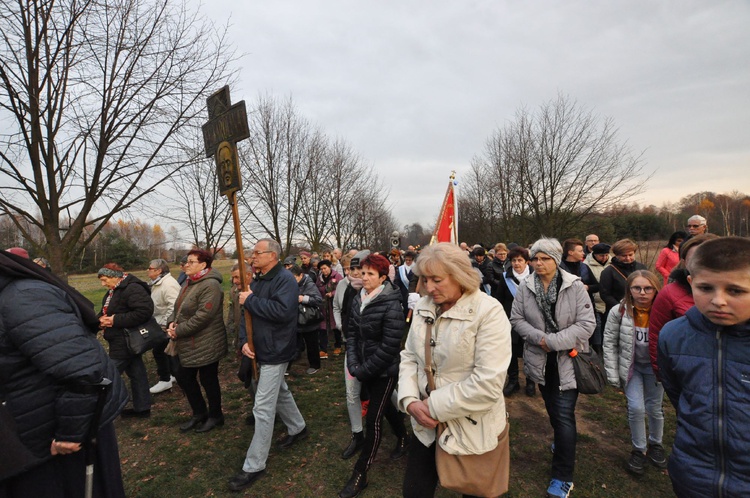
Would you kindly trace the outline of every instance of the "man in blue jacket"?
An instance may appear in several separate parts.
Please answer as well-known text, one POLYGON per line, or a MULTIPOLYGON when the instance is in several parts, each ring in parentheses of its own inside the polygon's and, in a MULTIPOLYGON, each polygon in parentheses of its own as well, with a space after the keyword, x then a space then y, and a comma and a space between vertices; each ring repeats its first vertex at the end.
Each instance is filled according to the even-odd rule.
MULTIPOLYGON (((276 412, 287 426, 288 434, 277 442, 282 450, 309 436, 305 422, 284 379, 287 363, 297 355, 296 342, 299 293, 297 281, 289 271, 284 269, 279 260, 281 249, 279 244, 271 239, 260 239, 253 249, 254 267, 260 272, 256 280, 252 281, 250 291, 239 293, 239 301, 250 314, 252 321, 254 352, 244 343, 241 354, 256 359, 259 365, 259 376, 253 410, 255 422, 255 431, 241 472, 229 481, 229 488, 233 491, 240 491, 248 487, 265 474, 266 461, 270 449, 276 412)), ((244 328, 243 320, 240 328, 244 328)))

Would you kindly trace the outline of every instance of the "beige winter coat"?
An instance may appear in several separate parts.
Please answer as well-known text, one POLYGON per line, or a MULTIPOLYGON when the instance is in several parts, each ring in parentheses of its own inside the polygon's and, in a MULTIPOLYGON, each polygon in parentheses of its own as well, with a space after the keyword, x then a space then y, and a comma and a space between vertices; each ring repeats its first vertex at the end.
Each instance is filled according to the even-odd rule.
MULTIPOLYGON (((506 411, 502 392, 511 355, 511 326, 500 303, 483 292, 478 291, 462 296, 452 308, 437 317, 436 306, 429 296, 421 298, 415 309, 405 348, 401 353, 398 392, 398 407, 405 412, 410 403, 426 398, 427 377, 424 370, 425 338, 428 318, 434 319, 432 355, 436 388, 429 396, 429 406, 432 418, 448 424, 438 443, 449 454, 483 454, 495 448, 500 434, 506 426, 506 411)), ((423 445, 429 446, 435 441, 436 431, 421 426, 412 418, 413 432, 423 445)))
POLYGON ((151 297, 154 303, 154 317, 159 325, 166 327, 169 319, 173 313, 175 303, 181 290, 180 286, 174 278, 169 274, 165 274, 163 278, 151 287, 151 297))

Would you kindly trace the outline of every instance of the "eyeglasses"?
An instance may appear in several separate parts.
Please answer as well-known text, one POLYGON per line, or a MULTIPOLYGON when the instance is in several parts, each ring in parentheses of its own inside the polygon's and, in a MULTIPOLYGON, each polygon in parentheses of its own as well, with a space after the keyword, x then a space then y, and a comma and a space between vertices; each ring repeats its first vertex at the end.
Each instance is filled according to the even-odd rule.
POLYGON ((191 265, 201 263, 197 260, 190 260, 186 261, 185 265, 191 265))
POLYGON ((553 258, 549 257, 543 257, 537 256, 533 258, 532 257, 531 262, 537 262, 546 263, 553 260, 553 258))
POLYGON ((270 250, 266 250, 264 251, 253 251, 252 254, 254 256, 258 256, 264 254, 274 252, 270 250))
POLYGON ((687 227, 685 228, 699 228, 704 225, 700 224, 689 224, 685 226, 687 227))
POLYGON ((158 268, 154 268, 150 267, 146 269, 149 271, 155 271, 160 269, 158 268))
POLYGON ((655 287, 649 286, 644 287, 640 286, 631 286, 630 289, 633 292, 637 294, 643 293, 647 294, 651 294, 652 293, 656 290, 655 287))

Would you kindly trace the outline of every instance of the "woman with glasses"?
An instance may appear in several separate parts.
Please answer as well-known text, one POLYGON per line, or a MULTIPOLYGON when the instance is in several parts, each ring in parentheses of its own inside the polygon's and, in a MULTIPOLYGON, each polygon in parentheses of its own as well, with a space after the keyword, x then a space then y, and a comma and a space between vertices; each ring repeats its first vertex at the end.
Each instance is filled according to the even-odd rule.
POLYGON ((180 432, 186 432, 192 430, 199 433, 206 432, 224 424, 221 402, 221 395, 218 373, 219 360, 227 353, 227 338, 223 318, 223 304, 222 275, 216 270, 211 268, 213 257, 209 252, 202 250, 193 250, 188 253, 185 271, 187 278, 183 285, 175 306, 174 318, 169 325, 167 331, 171 338, 175 340, 180 366, 177 377, 178 384, 183 390, 192 410, 192 418, 180 426, 180 432), (207 403, 201 391, 201 386, 206 393, 207 403))
POLYGON ((590 298, 580 278, 560 269, 562 247, 557 239, 541 238, 532 245, 530 255, 534 273, 521 281, 513 303, 510 320, 514 328, 525 342, 523 357, 525 376, 538 384, 554 431, 554 439, 551 481, 547 490, 547 497, 567 497, 572 489, 577 437, 575 411, 578 394, 573 361, 569 354, 574 349, 584 352, 589 350, 589 338, 593 334, 596 323, 590 298))
POLYGON ((649 324, 652 305, 660 287, 657 276, 650 271, 638 270, 630 274, 627 280, 628 290, 620 305, 612 309, 608 315, 603 341, 604 363, 608 382, 615 387, 624 389, 627 400, 628 420, 631 432, 632 449, 627 468, 633 474, 640 475, 644 473, 647 460, 660 469, 666 468, 667 462, 662 442, 664 423, 664 416, 662 408, 664 389, 655 376, 650 362, 649 345, 649 324), (648 438, 644 416, 648 418, 648 438))
POLYGON ((646 266, 635 260, 635 253, 639 247, 632 239, 622 239, 613 244, 612 251, 615 255, 610 261, 610 265, 602 271, 600 279, 599 293, 606 306, 605 317, 613 307, 617 306, 625 296, 627 287, 626 280, 631 273, 637 270, 647 270, 646 266))

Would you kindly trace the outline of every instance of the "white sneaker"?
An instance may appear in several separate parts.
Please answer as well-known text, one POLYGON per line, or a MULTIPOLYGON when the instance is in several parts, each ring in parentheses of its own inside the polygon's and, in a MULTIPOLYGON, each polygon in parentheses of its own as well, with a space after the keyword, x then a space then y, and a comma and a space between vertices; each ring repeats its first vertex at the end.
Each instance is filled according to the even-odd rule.
POLYGON ((160 381, 152 387, 149 390, 151 394, 157 394, 168 390, 172 388, 173 384, 172 380, 168 381, 160 381))

